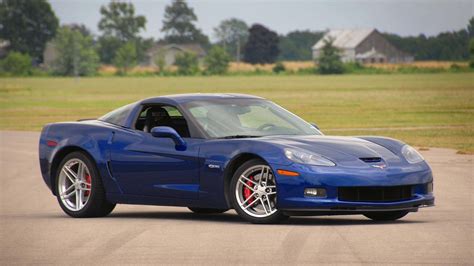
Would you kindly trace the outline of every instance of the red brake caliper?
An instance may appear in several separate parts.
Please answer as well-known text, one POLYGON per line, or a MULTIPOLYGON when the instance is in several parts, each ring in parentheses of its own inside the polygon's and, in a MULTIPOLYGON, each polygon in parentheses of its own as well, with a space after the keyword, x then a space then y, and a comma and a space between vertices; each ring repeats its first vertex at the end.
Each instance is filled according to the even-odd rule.
MULTIPOLYGON (((85 180, 87 184, 86 185, 87 188, 90 189, 91 187, 91 177, 88 173, 85 177, 85 180)), ((90 192, 90 190, 85 191, 84 194, 85 196, 89 196, 90 192)))
MULTIPOLYGON (((248 187, 244 186, 244 190, 243 191, 245 200, 247 200, 252 194, 252 192, 248 187)), ((251 181, 247 181, 246 183, 248 186, 253 187, 253 183, 251 181)), ((251 180, 253 180, 253 177, 251 176, 248 178, 251 180)))

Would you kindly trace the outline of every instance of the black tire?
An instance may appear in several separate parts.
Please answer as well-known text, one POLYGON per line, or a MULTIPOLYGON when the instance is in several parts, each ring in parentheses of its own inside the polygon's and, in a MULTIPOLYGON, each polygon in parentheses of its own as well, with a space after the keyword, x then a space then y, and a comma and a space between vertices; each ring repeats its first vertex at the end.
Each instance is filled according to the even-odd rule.
POLYGON ((268 165, 263 161, 259 159, 252 159, 242 164, 235 172, 232 178, 230 185, 230 197, 232 205, 239 216, 252 223, 257 224, 269 224, 278 223, 288 218, 288 216, 284 215, 281 211, 277 209, 274 213, 267 217, 255 217, 248 214, 241 208, 236 197, 236 189, 239 178, 246 170, 257 165, 268 165))
POLYGON ((189 207, 187 208, 193 212, 193 213, 200 214, 220 214, 225 212, 229 210, 227 209, 219 209, 205 208, 189 207))
POLYGON ((368 218, 369 218, 375 221, 394 221, 399 219, 405 216, 410 212, 406 211, 388 211, 386 212, 370 212, 363 214, 368 218))
POLYGON ((82 152, 73 152, 65 156, 66 157, 61 162, 56 173, 55 183, 57 195, 57 199, 63 211, 70 216, 76 218, 102 217, 108 215, 115 208, 115 204, 111 203, 106 200, 105 191, 100 174, 95 164, 89 156, 82 152), (71 159, 79 159, 88 167, 91 178, 91 187, 89 199, 82 209, 75 211, 68 209, 61 200, 58 187, 59 176, 64 165, 71 159))

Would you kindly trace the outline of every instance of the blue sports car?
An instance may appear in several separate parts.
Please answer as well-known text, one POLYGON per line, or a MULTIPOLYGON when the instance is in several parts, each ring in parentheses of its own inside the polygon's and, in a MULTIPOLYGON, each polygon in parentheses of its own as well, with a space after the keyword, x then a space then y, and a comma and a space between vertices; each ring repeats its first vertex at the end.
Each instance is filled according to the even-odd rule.
POLYGON ((198 214, 222 213, 232 208, 243 218, 253 223, 274 223, 293 215, 361 214, 373 220, 396 220, 420 208, 434 205, 432 171, 422 156, 413 148, 398 140, 381 137, 346 137, 324 136, 318 128, 272 102, 255 96, 236 94, 185 94, 149 98, 119 108, 97 119, 48 124, 42 130, 39 146, 39 159, 43 179, 57 199, 64 212, 73 217, 95 217, 108 215, 118 203, 183 206, 198 214))

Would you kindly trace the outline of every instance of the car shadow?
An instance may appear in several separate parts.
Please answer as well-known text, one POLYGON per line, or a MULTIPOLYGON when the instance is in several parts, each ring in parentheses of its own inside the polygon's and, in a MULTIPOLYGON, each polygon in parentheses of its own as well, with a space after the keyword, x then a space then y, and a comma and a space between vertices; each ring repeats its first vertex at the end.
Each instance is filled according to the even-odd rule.
MULTIPOLYGON (((126 218, 133 219, 156 219, 179 220, 183 220, 205 222, 228 223, 249 224, 232 211, 221 214, 199 214, 184 212, 118 212, 110 214, 106 219, 122 219, 126 218)), ((293 216, 278 225, 316 226, 333 226, 356 225, 369 225, 392 224, 405 224, 424 223, 427 221, 401 219, 396 221, 373 221, 360 215, 348 215, 344 216, 293 216)))

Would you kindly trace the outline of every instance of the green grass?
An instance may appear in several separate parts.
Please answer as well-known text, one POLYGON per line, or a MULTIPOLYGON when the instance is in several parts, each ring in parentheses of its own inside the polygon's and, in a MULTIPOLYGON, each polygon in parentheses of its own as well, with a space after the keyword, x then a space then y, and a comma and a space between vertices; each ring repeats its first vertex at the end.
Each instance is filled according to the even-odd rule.
POLYGON ((413 145, 435 147, 448 147, 457 149, 463 152, 474 153, 474 73, 445 73, 439 74, 342 75, 338 76, 248 76, 202 77, 109 77, 87 78, 0 78, 0 130, 40 130, 44 123, 97 117, 121 105, 147 97, 159 95, 194 92, 233 92, 253 94, 265 97, 274 101, 309 121, 316 122, 327 134, 350 135, 382 135, 399 138, 413 145))

